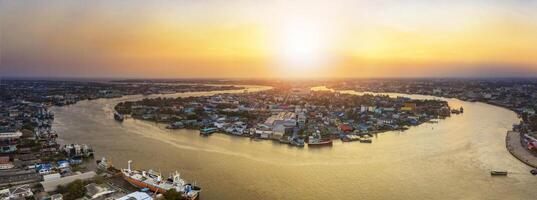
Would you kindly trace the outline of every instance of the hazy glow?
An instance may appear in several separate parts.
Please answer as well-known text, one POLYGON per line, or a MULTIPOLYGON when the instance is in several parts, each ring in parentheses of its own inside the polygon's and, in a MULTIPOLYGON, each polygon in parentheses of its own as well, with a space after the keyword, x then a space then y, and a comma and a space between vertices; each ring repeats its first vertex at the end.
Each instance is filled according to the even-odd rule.
POLYGON ((0 1, 0 68, 2 75, 43 76, 174 77, 309 77, 434 76, 458 76, 537 75, 537 1, 499 0, 453 1, 443 2, 419 0, 397 1, 384 0, 376 1, 301 1, 174 1, 0 1))
POLYGON ((330 37, 328 37, 320 23, 304 20, 292 20, 292 21, 284 23, 284 26, 276 30, 280 33, 276 33, 278 46, 276 50, 276 57, 280 61, 276 64, 280 70, 279 74, 286 77, 290 77, 295 76, 315 73, 318 68, 326 64, 327 54, 327 43, 330 37))
POLYGON ((300 65, 305 64, 314 64, 315 59, 323 56, 322 51, 324 50, 322 45, 323 41, 323 37, 321 35, 321 29, 317 27, 312 23, 303 22, 301 23, 296 23, 283 29, 283 34, 281 43, 282 47, 281 53, 284 60, 291 62, 291 64, 296 64, 300 65))

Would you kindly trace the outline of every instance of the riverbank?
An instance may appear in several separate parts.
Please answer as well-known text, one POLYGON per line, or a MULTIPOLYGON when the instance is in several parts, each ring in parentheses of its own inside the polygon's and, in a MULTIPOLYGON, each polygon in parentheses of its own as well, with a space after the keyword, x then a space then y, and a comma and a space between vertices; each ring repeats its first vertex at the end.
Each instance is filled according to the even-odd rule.
POLYGON ((536 157, 530 153, 522 146, 520 133, 515 131, 508 131, 506 137, 506 146, 509 152, 516 158, 522 162, 532 167, 537 168, 537 157, 536 157))
MULTIPOLYGON (((136 160, 136 169, 158 168, 164 175, 179 169, 185 179, 194 181, 204 189, 203 199, 317 199, 321 198, 354 199, 358 197, 366 199, 421 199, 438 198, 438 194, 444 194, 438 199, 532 199, 537 194, 533 186, 537 183, 537 179, 527 172, 530 168, 516 160, 505 149, 505 138, 496 136, 504 134, 518 119, 515 113, 505 109, 485 104, 446 99, 450 105, 466 109, 464 115, 455 115, 438 123, 412 127, 406 131, 375 135, 372 144, 356 145, 335 141, 332 148, 312 148, 307 150, 290 147, 286 147, 274 142, 257 142, 246 138, 215 134, 210 137, 199 137, 199 131, 182 129, 170 130, 161 125, 141 120, 126 120, 120 124, 112 119, 113 106, 123 100, 136 101, 149 97, 139 95, 117 99, 103 99, 92 101, 83 101, 69 107, 53 107, 56 117, 53 127, 57 129, 60 140, 70 143, 83 142, 91 145, 96 151, 95 158, 108 157, 120 168, 125 168, 128 160, 136 160), (489 173, 492 168, 506 169, 511 172, 525 172, 518 175, 492 179, 489 173), (320 185, 332 185, 322 191, 316 190, 320 185), (121 141, 110 145, 110 141, 121 141), (415 190, 416 186, 424 190, 415 190), (284 185, 280 180, 287 180, 284 185)), ((209 96, 218 92, 203 92, 172 95, 155 95, 150 97, 170 97, 209 96)), ((416 99, 430 98, 418 95, 404 95, 416 99)))

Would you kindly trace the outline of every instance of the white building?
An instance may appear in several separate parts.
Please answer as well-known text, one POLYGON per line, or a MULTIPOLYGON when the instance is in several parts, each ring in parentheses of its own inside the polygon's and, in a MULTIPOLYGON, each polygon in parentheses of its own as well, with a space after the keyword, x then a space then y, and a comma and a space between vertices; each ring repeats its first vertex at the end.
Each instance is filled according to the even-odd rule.
POLYGON ((299 112, 297 115, 297 122, 298 126, 303 127, 304 127, 307 119, 306 113, 304 112, 299 112))
POLYGON ((17 146, 19 138, 22 136, 22 132, 18 131, 16 132, 1 132, 0 135, 0 153, 8 153, 13 152, 17 150, 17 146))
POLYGON ((143 192, 137 192, 139 191, 135 192, 134 192, 122 197, 121 197, 116 200, 153 200, 153 198, 149 195, 148 194, 143 192))
POLYGON ((360 107, 360 113, 364 113, 368 111, 368 107, 363 105, 361 106, 360 107))
POLYGON ((296 114, 292 112, 280 112, 277 114, 273 115, 266 119, 265 124, 268 126, 274 126, 275 123, 280 123, 280 121, 288 125, 296 125, 296 114))
POLYGON ((277 114, 273 115, 268 118, 267 119, 264 124, 269 127, 272 128, 272 133, 273 131, 271 138, 274 139, 280 139, 285 133, 285 129, 295 127, 297 124, 297 115, 293 112, 280 112, 277 114))
POLYGON ((46 193, 47 192, 55 191, 59 185, 66 185, 78 179, 83 180, 91 179, 97 175, 94 171, 91 171, 87 172, 70 176, 62 177, 59 179, 52 180, 48 181, 44 181, 40 182, 43 186, 43 187, 46 193))
POLYGON ((29 197, 33 196, 33 192, 31 191, 31 187, 27 184, 23 185, 14 186, 10 188, 2 190, 0 190, 0 199, 5 200, 9 200, 26 199, 24 198, 29 197))

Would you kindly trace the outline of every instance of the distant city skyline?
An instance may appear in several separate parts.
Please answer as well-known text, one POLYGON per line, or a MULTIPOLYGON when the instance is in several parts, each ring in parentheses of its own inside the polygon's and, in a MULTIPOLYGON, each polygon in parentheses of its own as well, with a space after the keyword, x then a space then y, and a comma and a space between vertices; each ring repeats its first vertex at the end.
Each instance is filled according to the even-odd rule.
POLYGON ((448 1, 335 1, 247 1, 243 0, 227 1, 0 1, 0 76, 5 77, 168 78, 327 78, 356 77, 361 78, 378 77, 537 77, 537 1, 506 0, 448 1))

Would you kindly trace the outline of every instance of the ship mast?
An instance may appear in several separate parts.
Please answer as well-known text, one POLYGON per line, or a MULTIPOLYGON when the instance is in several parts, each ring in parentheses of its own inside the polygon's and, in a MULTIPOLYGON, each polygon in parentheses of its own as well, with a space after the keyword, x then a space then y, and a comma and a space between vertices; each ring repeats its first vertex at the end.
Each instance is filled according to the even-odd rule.
POLYGON ((129 160, 128 163, 128 171, 130 174, 131 170, 131 166, 132 160, 129 160))

